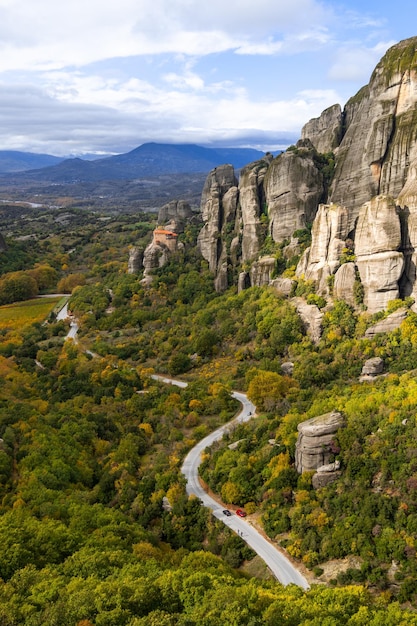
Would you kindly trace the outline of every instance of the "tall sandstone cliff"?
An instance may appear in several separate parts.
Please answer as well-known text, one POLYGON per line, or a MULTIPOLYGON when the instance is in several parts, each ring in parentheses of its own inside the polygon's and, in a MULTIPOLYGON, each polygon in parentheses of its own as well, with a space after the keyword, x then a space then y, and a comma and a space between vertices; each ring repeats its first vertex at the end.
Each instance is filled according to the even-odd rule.
POLYGON ((319 292, 325 295, 333 283, 336 295, 354 303, 354 284, 362 283, 364 303, 371 313, 384 309, 390 300, 417 294, 417 37, 403 41, 389 49, 374 70, 368 84, 349 100, 343 110, 336 104, 305 124, 300 142, 275 158, 268 154, 262 160, 248 165, 241 171, 239 183, 231 166, 218 167, 208 176, 202 199, 203 229, 199 239, 200 249, 216 276, 216 288, 225 289, 239 270, 239 286, 270 283, 275 274, 274 261, 268 241, 290 245, 287 250, 296 250, 298 233, 312 224, 312 243, 300 260, 295 274, 315 281, 319 292), (329 164, 334 164, 333 176, 329 178, 329 164))

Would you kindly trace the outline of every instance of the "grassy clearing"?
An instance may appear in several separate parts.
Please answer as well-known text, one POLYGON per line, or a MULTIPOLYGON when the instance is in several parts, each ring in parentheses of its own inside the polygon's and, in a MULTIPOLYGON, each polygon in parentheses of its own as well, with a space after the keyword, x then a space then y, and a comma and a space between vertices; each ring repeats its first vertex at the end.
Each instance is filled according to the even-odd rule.
POLYGON ((43 322, 48 316, 50 312, 57 308, 63 299, 61 296, 48 298, 37 298, 21 302, 5 305, 0 307, 0 329, 17 330, 29 324, 37 322, 43 322))

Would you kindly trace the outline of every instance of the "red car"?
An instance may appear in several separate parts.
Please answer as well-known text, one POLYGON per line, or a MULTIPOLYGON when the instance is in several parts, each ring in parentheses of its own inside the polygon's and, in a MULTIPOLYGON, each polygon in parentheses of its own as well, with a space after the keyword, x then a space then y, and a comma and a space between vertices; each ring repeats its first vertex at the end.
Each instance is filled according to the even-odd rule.
POLYGON ((246 515, 247 515, 245 511, 241 509, 237 509, 236 511, 236 515, 238 515, 240 517, 246 517, 246 515))

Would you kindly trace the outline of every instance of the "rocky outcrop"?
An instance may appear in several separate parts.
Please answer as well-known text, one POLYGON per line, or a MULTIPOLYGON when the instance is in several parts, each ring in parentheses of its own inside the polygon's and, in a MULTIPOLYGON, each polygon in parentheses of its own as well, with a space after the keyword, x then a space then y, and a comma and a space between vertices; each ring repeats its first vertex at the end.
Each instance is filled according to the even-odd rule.
POLYGON ((269 285, 272 279, 274 273, 276 269, 276 258, 267 256, 269 257, 262 257, 256 262, 252 266, 250 273, 250 278, 251 286, 264 286, 269 285))
POLYGON ((152 275, 154 270, 164 266, 174 252, 183 247, 182 244, 178 244, 178 235, 172 231, 160 228, 154 229, 152 242, 147 246, 143 254, 143 261, 142 261, 144 272, 142 283, 145 285, 149 285, 152 281, 152 275))
POLYGON ((269 232, 275 242, 279 242, 291 237, 296 230, 304 229, 315 217, 318 205, 324 194, 324 181, 322 173, 315 159, 317 152, 309 140, 298 141, 295 147, 281 154, 272 161, 265 176, 265 194, 268 207, 269 225, 269 232))
POLYGON ((238 290, 239 294, 242 290, 249 288, 251 285, 250 280, 250 276, 248 272, 244 271, 244 272, 239 273, 238 280, 238 290))
POLYGON ((228 247, 230 234, 234 234, 237 209, 237 201, 238 197, 237 180, 235 176, 233 166, 229 165, 223 165, 211 171, 206 180, 203 190, 201 202, 201 212, 204 225, 198 236, 198 247, 202 255, 208 262, 209 268, 215 275, 222 274, 217 282, 216 289, 222 290, 227 284, 228 247))
POLYGON ((317 215, 312 227, 312 240, 310 248, 306 251, 297 268, 296 272, 297 276, 302 276, 317 283, 318 292, 327 294, 328 288, 327 278, 339 268, 342 251, 345 247, 349 231, 348 226, 348 211, 346 207, 333 204, 327 205, 321 204, 318 209, 317 215))
POLYGON ((297 233, 313 222, 311 247, 303 255, 296 269, 296 276, 315 281, 318 293, 326 295, 331 287, 335 297, 345 299, 353 306, 362 299, 370 314, 385 309, 390 300, 411 296, 417 298, 417 116, 417 37, 399 43, 388 50, 375 69, 368 84, 350 99, 342 111, 338 104, 330 107, 303 127, 301 140, 273 159, 270 155, 243 168, 238 185, 231 165, 220 166, 210 173, 203 190, 201 206, 204 225, 199 237, 199 247, 215 276, 216 290, 227 289, 233 271, 245 262, 245 273, 240 272, 239 289, 275 279, 263 261, 257 266, 258 258, 268 248, 263 244, 268 235, 276 244, 283 244, 280 251, 284 260, 301 255, 297 233))
POLYGON ((319 308, 315 304, 309 305, 302 297, 295 297, 291 299, 291 303, 295 306, 298 314, 302 321, 305 331, 313 343, 319 343, 322 333, 322 324, 323 314, 319 308))
POLYGON ((281 370, 284 375, 288 376, 292 376, 294 369, 294 363, 290 362, 285 362, 281 364, 281 370))
POLYGON ((364 364, 362 368, 360 379, 361 382, 368 380, 373 380, 377 376, 382 374, 384 367, 384 363, 382 357, 374 357, 367 360, 364 364))
POLYGON ((151 284, 153 271, 158 268, 166 264, 169 258, 169 252, 167 248, 159 245, 152 242, 152 243, 147 246, 144 252, 143 261, 143 266, 144 270, 142 282, 145 286, 151 284))
POLYGON ((312 485, 314 489, 323 488, 336 481, 342 474, 340 470, 340 464, 339 460, 334 462, 317 468, 317 472, 313 475, 312 480, 312 485))
POLYGON ((399 43, 388 51, 378 64, 372 75, 368 86, 363 89, 345 105, 345 133, 337 151, 336 169, 330 193, 330 200, 348 207, 350 212, 350 224, 353 226, 360 207, 376 195, 388 195, 396 198, 405 184, 409 165, 409 157, 415 142, 413 130, 416 125, 417 118, 416 59, 416 37, 399 43))
POLYGON ((408 315, 408 310, 405 308, 401 308, 386 317, 367 329, 365 332, 365 338, 373 338, 378 334, 391 332, 399 328, 402 323, 408 315))
POLYGON ((404 271, 400 283, 401 292, 404 297, 411 296, 417 301, 417 197, 417 144, 412 154, 410 154, 410 165, 406 182, 397 200, 399 216, 402 228, 402 249, 404 256, 404 271))
POLYGON ((313 119, 306 123, 302 129, 301 136, 302 139, 309 139, 319 153, 326 153, 333 152, 339 145, 341 141, 343 133, 343 117, 341 108, 339 104, 336 104, 323 111, 320 117, 313 119))
POLYGON ((263 159, 250 164, 241 170, 240 174, 239 189, 239 199, 241 212, 242 230, 242 262, 250 261, 256 258, 262 245, 265 235, 265 229, 261 222, 261 216, 266 217, 266 202, 263 184, 264 178, 272 159, 272 155, 268 155, 263 159))
POLYGON ((163 224, 165 225, 169 222, 173 222, 173 230, 178 233, 183 232, 183 228, 186 222, 196 217, 198 214, 192 210, 188 202, 181 200, 173 200, 160 208, 158 214, 158 224, 163 224))
POLYGON ((356 274, 356 267, 354 262, 348 262, 341 265, 335 273, 333 291, 333 295, 335 299, 340 299, 345 301, 353 307, 357 304, 356 301, 354 288, 357 279, 356 274))
POLYGON ((295 464, 298 473, 314 470, 330 463, 334 454, 334 449, 332 445, 335 435, 344 424, 344 417, 338 412, 334 411, 310 419, 298 425, 298 436, 296 444, 295 457, 295 464))
POLYGON ((128 267, 128 273, 131 274, 137 273, 142 270, 143 266, 143 261, 144 251, 141 249, 136 247, 132 247, 129 252, 128 267))
POLYGON ((401 246, 401 226, 395 203, 391 198, 384 196, 378 196, 364 204, 360 211, 355 236, 355 245, 356 261, 364 291, 364 302, 369 312, 374 313, 384 309, 390 300, 399 298, 399 282, 404 266, 404 255, 398 250, 401 246))

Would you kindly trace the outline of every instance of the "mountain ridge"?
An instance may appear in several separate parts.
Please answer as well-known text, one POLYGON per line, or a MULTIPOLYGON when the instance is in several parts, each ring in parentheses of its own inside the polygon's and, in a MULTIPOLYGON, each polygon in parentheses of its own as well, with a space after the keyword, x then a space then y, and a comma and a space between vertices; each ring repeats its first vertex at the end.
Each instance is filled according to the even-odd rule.
POLYGON ((33 153, 15 152, 13 162, 6 151, 0 151, 0 178, 12 175, 14 180, 62 183, 77 181, 90 182, 101 180, 123 180, 172 174, 191 173, 207 173, 213 168, 227 161, 238 170, 249 162, 260 158, 265 154, 261 151, 250 148, 209 148, 193 144, 163 144, 152 142, 141 145, 126 153, 86 160, 80 157, 68 158, 61 158, 50 155, 37 155, 33 153))

